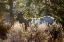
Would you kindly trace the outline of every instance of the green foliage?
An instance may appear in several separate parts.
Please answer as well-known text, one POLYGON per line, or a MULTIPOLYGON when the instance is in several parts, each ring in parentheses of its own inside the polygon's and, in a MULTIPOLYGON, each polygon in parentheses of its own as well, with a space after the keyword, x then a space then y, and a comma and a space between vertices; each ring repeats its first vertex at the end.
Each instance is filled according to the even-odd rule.
POLYGON ((63 24, 64 22, 64 18, 63 20, 64 16, 64 0, 50 0, 51 2, 50 7, 50 11, 52 12, 49 12, 53 14, 53 18, 54 16, 56 20, 57 19, 59 21, 63 24))
POLYGON ((8 0, 0 0, 0 20, 3 20, 6 13, 4 12, 9 12, 9 9, 7 9, 8 7, 7 8, 8 2, 8 0))
POLYGON ((17 9, 20 11, 24 11, 26 15, 24 16, 30 18, 36 17, 40 17, 44 11, 41 10, 45 10, 43 9, 44 7, 43 3, 44 5, 43 0, 23 0, 25 1, 21 0, 23 1, 19 0, 20 1, 16 0, 15 2, 17 3, 15 4, 17 9))
MULTIPOLYGON (((0 16, 3 16, 3 14, 5 14, 5 12, 10 12, 12 17, 15 17, 13 16, 13 12, 12 11, 13 6, 15 6, 17 10, 18 9, 18 11, 22 12, 21 11, 24 11, 25 13, 24 14, 25 17, 29 19, 29 18, 37 17, 37 18, 43 16, 46 8, 45 7, 45 3, 44 3, 44 0, 15 0, 15 1, 11 1, 11 2, 9 2, 10 0, 0 0, 0 16), (12 5, 12 7, 10 7, 12 5), (12 3, 11 2, 12 2, 12 3), (11 3, 11 4, 10 3, 11 3), (13 5, 12 4, 13 4, 13 5)), ((47 9, 48 9, 48 12, 47 15, 50 15, 53 16, 57 20, 61 22, 64 23, 64 0, 50 0, 50 3, 46 5, 48 5, 48 8, 47 9)))

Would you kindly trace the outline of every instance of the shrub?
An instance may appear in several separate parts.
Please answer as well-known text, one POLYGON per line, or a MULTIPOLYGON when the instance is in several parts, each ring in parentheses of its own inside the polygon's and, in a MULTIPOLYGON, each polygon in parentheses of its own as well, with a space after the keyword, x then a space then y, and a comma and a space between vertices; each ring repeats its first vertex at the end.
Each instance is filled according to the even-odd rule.
POLYGON ((3 42, 63 42, 63 34, 64 36, 62 29, 62 25, 58 23, 53 23, 53 24, 48 26, 47 24, 46 26, 46 23, 38 25, 36 29, 36 27, 32 28, 33 27, 27 27, 27 30, 25 30, 25 25, 23 24, 18 23, 20 22, 16 22, 11 28, 8 32, 7 36, 8 38, 7 39, 2 41, 3 42), (56 35, 56 39, 55 37, 56 35))

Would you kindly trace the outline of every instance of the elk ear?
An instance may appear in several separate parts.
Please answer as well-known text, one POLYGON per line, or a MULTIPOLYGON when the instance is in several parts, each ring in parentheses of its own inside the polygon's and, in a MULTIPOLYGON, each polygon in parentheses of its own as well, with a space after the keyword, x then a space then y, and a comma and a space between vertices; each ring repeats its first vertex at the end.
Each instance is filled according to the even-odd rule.
POLYGON ((24 12, 21 12, 22 16, 24 15, 24 12))
POLYGON ((17 14, 20 16, 23 16, 22 12, 21 12, 17 14))
POLYGON ((25 14, 21 13, 22 16, 25 14))

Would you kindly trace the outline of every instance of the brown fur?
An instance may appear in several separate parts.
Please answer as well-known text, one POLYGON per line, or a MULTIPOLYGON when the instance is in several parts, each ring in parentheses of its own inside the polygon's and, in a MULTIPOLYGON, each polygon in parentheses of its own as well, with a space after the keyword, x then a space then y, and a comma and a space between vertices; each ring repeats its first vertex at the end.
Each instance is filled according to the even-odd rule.
POLYGON ((23 13, 21 13, 23 12, 19 13, 17 18, 16 21, 17 19, 20 23, 24 23, 25 24, 25 28, 26 30, 29 25, 29 21, 31 20, 28 20, 23 17, 23 13))

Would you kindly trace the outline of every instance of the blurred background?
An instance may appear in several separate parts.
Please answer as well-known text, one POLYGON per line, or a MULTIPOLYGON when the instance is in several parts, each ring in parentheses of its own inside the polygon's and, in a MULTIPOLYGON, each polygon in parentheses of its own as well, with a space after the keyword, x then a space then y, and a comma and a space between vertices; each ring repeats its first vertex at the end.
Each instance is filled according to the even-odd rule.
MULTIPOLYGON (((64 0, 0 0, 0 36, 1 38, 4 39, 4 36, 8 35, 5 33, 10 32, 8 31, 10 29, 11 32, 11 29, 10 28, 16 28, 16 27, 13 27, 18 25, 15 25, 15 23, 18 23, 19 24, 24 22, 25 23, 25 29, 27 29, 27 27, 28 25, 30 26, 30 28, 37 28, 37 26, 35 24, 34 25, 32 24, 29 25, 29 21, 32 21, 32 23, 35 23, 33 22, 34 20, 32 20, 32 18, 35 18, 35 20, 36 20, 36 17, 37 19, 40 19, 41 17, 44 17, 44 16, 50 16, 53 17, 52 19, 54 18, 53 22, 54 20, 57 21, 58 24, 57 24, 56 26, 51 26, 51 28, 54 28, 55 27, 55 28, 62 28, 64 30, 64 0), (57 25, 60 23, 61 24, 60 27, 58 26, 57 25), (19 21, 20 23, 17 22, 16 21, 19 21), (62 25, 62 26, 61 25, 62 25), (34 27, 35 26, 35 27, 34 27), (3 35, 3 36, 2 36, 3 35)), ((48 18, 45 21, 48 21, 48 22, 53 21, 49 19, 50 21, 47 20, 48 18)), ((8 41, 8 42, 15 42, 15 41, 8 41)), ((46 28, 48 25, 42 28, 46 28)), ((29 42, 24 40, 23 42, 29 42)), ((52 42, 52 41, 48 41, 48 42, 52 42)), ((24 28, 23 26, 21 28, 24 28)), ((4 41, 1 41, 1 42, 4 42, 4 41)), ((17 42, 20 42, 20 41, 17 41, 17 42)), ((19 28, 18 26, 17 28, 19 28)), ((40 27, 38 27, 39 29, 40 27)), ((55 30, 54 32, 56 32, 55 30)), ((31 40, 30 42, 32 42, 31 40)), ((62 42, 61 40, 60 42, 62 42)), ((34 33, 37 34, 37 33, 34 33)), ((36 41, 33 41, 36 42, 36 41)), ((39 24, 38 25, 39 26, 39 24)), ((61 31, 61 29, 60 30, 61 31)), ((62 33, 64 33, 62 32, 62 33)), ((33 35, 31 34, 31 35, 33 35)), ((42 36, 40 35, 40 36, 42 36)), ((6 37, 5 38, 6 39, 6 37)), ((40 40, 42 42, 42 41, 40 40)), ((43 42, 45 42, 43 41, 43 42)), ((42 20, 41 20, 42 21, 42 20)), ((36 21, 35 22, 36 22, 36 21)), ((37 22, 38 23, 38 22, 37 22)), ((43 26, 43 25, 42 25, 43 26)), ((23 30, 23 29, 22 29, 23 30)), ((30 30, 30 29, 29 30, 30 30)), ((49 29, 48 29, 49 30, 49 29)), ((56 30, 56 29, 55 29, 56 30)), ((25 32, 26 32, 26 31, 25 32)), ((32 32, 32 31, 31 32, 32 32)), ((23 33, 23 32, 22 32, 23 33)), ((64 35, 64 34, 63 34, 64 35)), ((26 36, 26 35, 25 35, 26 36)), ((6 41, 7 42, 7 41, 6 41)), ((64 41, 63 42, 64 42, 64 41)))
POLYGON ((59 21, 63 26, 64 24, 64 18, 63 20, 64 16, 64 7, 63 9, 64 5, 64 1, 62 0, 0 0, 0 21, 4 22, 2 21, 6 20, 4 21, 11 21, 12 25, 14 21, 19 13, 21 12, 25 15, 23 16, 28 19, 33 18, 37 18, 41 17, 45 15, 47 15, 51 16, 55 18, 55 20, 59 21))

